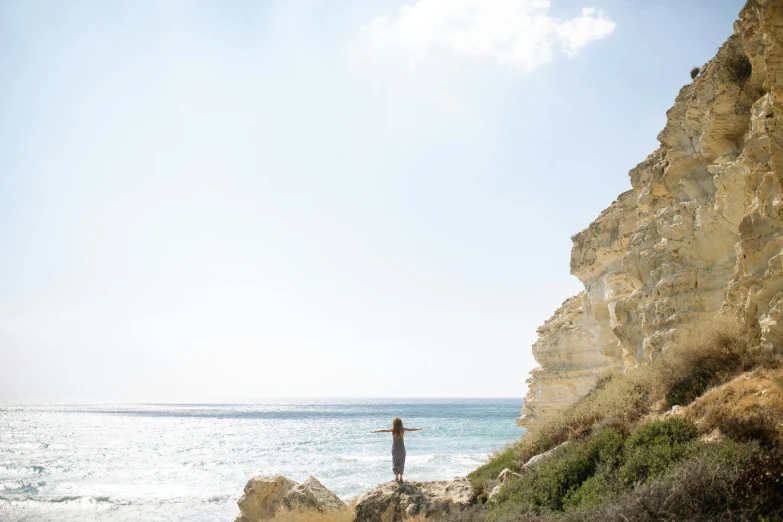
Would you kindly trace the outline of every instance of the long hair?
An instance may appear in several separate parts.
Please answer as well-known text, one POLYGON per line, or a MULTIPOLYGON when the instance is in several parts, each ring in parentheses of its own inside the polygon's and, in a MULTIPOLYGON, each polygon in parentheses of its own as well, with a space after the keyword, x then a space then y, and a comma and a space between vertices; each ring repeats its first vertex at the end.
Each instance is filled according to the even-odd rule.
POLYGON ((392 432, 394 437, 399 438, 403 436, 403 424, 401 418, 395 417, 392 422, 392 432))

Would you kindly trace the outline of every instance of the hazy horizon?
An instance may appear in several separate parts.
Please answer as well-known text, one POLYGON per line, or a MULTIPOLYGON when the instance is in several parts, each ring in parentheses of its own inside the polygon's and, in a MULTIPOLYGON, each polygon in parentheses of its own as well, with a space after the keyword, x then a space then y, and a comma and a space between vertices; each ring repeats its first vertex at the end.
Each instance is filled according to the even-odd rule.
POLYGON ((0 109, 0 397, 169 404, 227 403, 284 397, 399 398, 515 398, 524 396, 537 327, 582 286, 569 272, 570 236, 583 229, 629 185, 627 172, 654 150, 668 110, 692 68, 708 61, 730 34, 742 1, 646 2, 627 0, 433 0, 349 2, 336 7, 320 1, 219 2, 215 1, 68 2, 11 0, 0 4, 0 109))

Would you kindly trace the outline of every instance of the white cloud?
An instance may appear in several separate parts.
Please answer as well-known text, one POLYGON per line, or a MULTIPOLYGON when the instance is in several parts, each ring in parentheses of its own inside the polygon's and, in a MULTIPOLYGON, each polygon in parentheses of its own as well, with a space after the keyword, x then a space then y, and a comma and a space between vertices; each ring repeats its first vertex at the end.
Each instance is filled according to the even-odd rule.
POLYGON ((582 9, 581 16, 563 20, 550 16, 551 0, 420 0, 414 6, 402 5, 396 15, 378 17, 361 29, 375 49, 381 51, 401 52, 414 63, 425 60, 432 48, 441 47, 465 55, 493 57, 502 65, 532 70, 551 61, 558 49, 572 57, 589 43, 606 37, 613 32, 616 24, 591 8, 582 9))

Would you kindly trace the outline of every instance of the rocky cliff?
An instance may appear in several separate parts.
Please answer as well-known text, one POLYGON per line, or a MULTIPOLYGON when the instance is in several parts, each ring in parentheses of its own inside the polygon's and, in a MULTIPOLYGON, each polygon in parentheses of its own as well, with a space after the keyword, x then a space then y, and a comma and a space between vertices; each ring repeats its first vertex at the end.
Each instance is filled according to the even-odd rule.
POLYGON ((611 367, 630 367, 650 360, 665 350, 676 328, 703 315, 723 309, 739 314, 746 326, 758 331, 766 348, 781 347, 783 338, 783 0, 750 0, 741 11, 733 34, 691 84, 682 88, 667 115, 667 124, 658 137, 661 146, 630 172, 632 190, 620 195, 588 228, 572 237, 571 271, 584 285, 583 292, 567 300, 538 331, 539 337, 532 350, 540 367, 532 371, 519 425, 527 426, 568 406, 591 388, 600 374, 611 367))

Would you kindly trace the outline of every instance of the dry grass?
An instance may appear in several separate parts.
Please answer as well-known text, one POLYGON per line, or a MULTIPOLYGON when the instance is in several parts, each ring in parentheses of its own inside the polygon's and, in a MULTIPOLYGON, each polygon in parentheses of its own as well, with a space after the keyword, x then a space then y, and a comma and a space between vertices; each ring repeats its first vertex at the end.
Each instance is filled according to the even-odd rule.
POLYGON ((685 411, 685 415, 694 421, 701 432, 705 433, 717 428, 725 435, 735 440, 758 440, 768 445, 783 446, 783 370, 761 370, 745 374, 719 387, 712 389, 689 406, 685 411))
POLYGON ((767 362, 759 348, 757 338, 744 330, 737 319, 729 315, 719 314, 708 319, 680 329, 674 340, 672 347, 653 362, 649 367, 652 379, 652 394, 657 399, 666 396, 668 400, 679 387, 679 396, 684 398, 689 402, 699 396, 710 386, 724 382, 744 371, 767 362), (689 385, 694 395, 688 396, 689 385))

